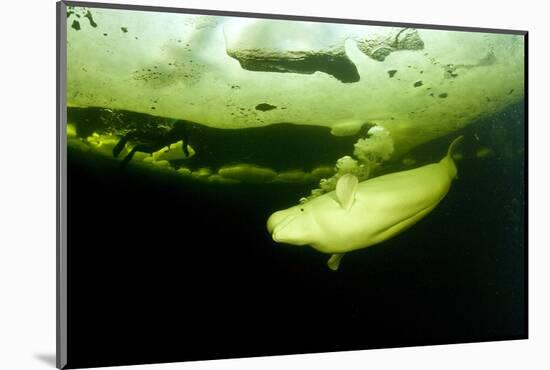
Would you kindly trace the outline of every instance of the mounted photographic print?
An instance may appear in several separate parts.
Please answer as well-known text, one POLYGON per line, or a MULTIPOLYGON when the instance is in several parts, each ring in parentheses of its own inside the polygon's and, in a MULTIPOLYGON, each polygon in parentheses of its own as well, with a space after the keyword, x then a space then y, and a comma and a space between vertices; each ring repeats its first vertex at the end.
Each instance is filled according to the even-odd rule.
POLYGON ((358 350, 527 338, 526 56, 528 32, 336 19, 90 3, 59 2, 58 15, 58 368, 73 368, 358 350))

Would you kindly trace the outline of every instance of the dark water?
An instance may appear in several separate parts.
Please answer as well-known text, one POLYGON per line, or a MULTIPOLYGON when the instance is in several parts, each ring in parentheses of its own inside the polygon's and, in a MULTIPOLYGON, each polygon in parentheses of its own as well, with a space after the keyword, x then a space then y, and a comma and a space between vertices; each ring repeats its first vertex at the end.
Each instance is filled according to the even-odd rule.
MULTIPOLYGON (((179 177, 132 166, 121 172, 114 160, 68 149, 69 309, 69 366, 81 367, 285 354, 525 338, 527 336, 525 263, 524 116, 522 103, 465 129, 464 158, 458 164, 459 177, 446 197, 434 211, 412 228, 382 244, 345 255, 338 273, 326 268, 326 256, 310 248, 273 243, 264 223, 272 212, 293 205, 313 187, 296 184, 224 185, 185 180, 179 177), (493 149, 494 155, 479 159, 474 155, 482 144, 493 149)), ((447 136, 416 149, 413 154, 421 164, 439 160, 451 139, 447 136)), ((292 155, 267 158, 266 163, 282 168, 295 159, 292 155)), ((319 134, 309 145, 321 145, 326 134, 319 134)))

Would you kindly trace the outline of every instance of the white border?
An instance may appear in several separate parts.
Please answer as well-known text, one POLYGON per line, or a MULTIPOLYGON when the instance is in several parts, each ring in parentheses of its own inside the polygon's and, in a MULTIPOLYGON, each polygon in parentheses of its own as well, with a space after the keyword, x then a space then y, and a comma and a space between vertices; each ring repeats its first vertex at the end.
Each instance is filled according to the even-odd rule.
MULTIPOLYGON (((0 173, 0 314, 0 369, 30 369, 53 368, 51 360, 55 350, 55 37, 55 0, 29 0, 5 2, 0 13, 1 63, 0 90, 2 94, 0 120, 0 149, 2 169, 0 173)), ((535 1, 508 3, 502 1, 400 1, 382 2, 342 0, 335 2, 279 0, 273 2, 205 0, 137 0, 119 1, 113 0, 108 2, 147 5, 374 20, 495 28, 522 29, 530 31, 530 184, 530 339, 526 341, 499 342, 323 354, 136 366, 130 369, 259 369, 302 368, 391 369, 395 368, 444 369, 489 368, 493 369, 544 368, 548 363, 550 309, 548 280, 550 243, 546 235, 549 183, 546 175, 549 157, 547 153, 550 123, 546 109, 548 97, 549 35, 544 3, 535 1)))

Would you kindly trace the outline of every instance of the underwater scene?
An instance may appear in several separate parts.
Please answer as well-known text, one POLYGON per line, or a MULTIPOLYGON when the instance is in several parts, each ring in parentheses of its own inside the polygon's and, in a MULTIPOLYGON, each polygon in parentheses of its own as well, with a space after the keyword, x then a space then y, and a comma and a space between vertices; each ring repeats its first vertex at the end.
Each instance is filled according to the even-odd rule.
POLYGON ((66 10, 67 42, 66 112, 68 221, 68 366, 83 367, 336 351, 527 338, 526 269, 525 34, 351 24, 68 6, 66 10))

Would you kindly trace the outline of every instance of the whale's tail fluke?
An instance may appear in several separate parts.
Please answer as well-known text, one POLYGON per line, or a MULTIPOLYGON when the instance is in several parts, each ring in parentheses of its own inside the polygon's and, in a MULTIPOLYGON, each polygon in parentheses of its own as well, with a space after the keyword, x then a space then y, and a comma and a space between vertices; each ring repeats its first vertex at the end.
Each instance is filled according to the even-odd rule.
POLYGON ((456 165, 454 160, 452 156, 455 148, 457 144, 461 142, 463 140, 463 136, 462 135, 453 140, 448 149, 447 154, 440 162, 442 164, 447 168, 449 175, 452 179, 456 179, 458 178, 456 165))
POLYGON ((447 156, 448 157, 452 158, 452 155, 457 144, 461 142, 463 140, 464 136, 462 135, 453 140, 448 149, 447 156))

